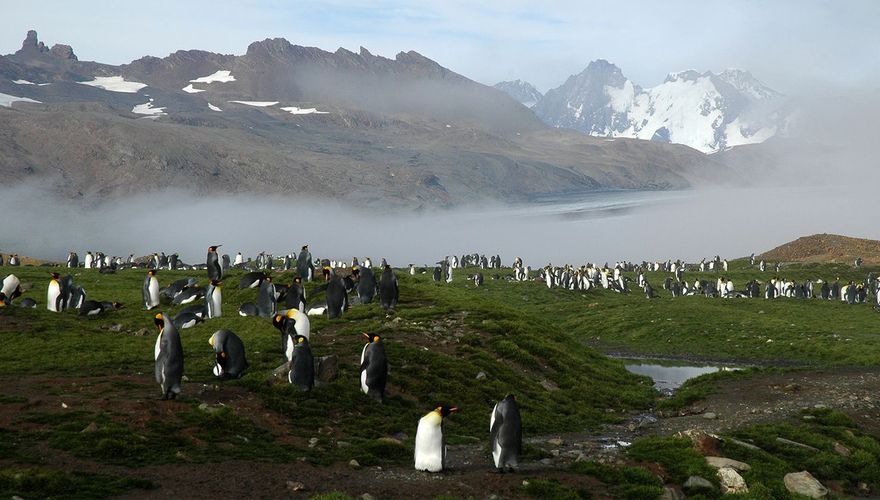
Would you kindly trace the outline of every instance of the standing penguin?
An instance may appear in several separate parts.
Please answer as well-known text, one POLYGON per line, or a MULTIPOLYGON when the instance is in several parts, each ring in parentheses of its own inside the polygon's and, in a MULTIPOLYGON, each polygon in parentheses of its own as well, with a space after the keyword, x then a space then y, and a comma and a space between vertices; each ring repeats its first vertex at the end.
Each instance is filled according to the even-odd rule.
POLYGON ((149 310, 159 306, 160 302, 159 295, 159 285, 156 276, 156 270, 149 270, 144 281, 142 291, 144 304, 146 309, 149 310))
POLYGON ((380 278, 379 291, 380 305, 386 310, 396 307, 399 297, 399 288, 396 276, 390 265, 386 265, 384 270, 380 278))
POLYGON ((327 285, 326 292, 327 313, 329 319, 334 319, 341 318, 344 311, 347 309, 348 303, 347 291, 343 282, 331 268, 329 282, 327 285))
POLYGON ((60 278, 59 274, 53 272, 48 288, 47 297, 47 310, 54 312, 59 312, 63 311, 60 278))
POLYGON ((262 317, 270 317, 274 315, 276 310, 276 302, 275 287, 270 277, 266 276, 260 284, 257 296, 257 307, 258 315, 262 317))
POLYGON ((78 256, 76 252, 71 251, 69 254, 67 262, 67 267, 70 268, 77 268, 79 265, 79 260, 78 256))
POLYGON ((304 312, 306 304, 305 297, 305 291, 302 285, 302 278, 298 276, 294 278, 293 283, 289 285, 287 293, 285 297, 285 306, 289 309, 297 309, 304 312))
POLYGON ((88 269, 92 268, 94 263, 94 258, 91 252, 92 251, 87 251, 86 255, 84 259, 84 266, 87 270, 88 269))
POLYGON ((159 330, 155 346, 155 373, 156 381, 160 386, 163 400, 168 399, 174 399, 180 392, 180 387, 183 374, 184 362, 184 356, 180 337, 178 331, 166 314, 160 313, 155 315, 154 321, 159 330))
MULTIPOLYGON (((371 303, 376 293, 377 286, 375 276, 371 268, 366 268, 366 267, 359 270, 359 277, 356 289, 358 297, 362 304, 366 304, 371 303)), ((353 270, 357 270, 358 268, 354 266, 353 270)))
POLYGON ((492 451, 493 459, 496 469, 502 472, 506 470, 514 470, 518 465, 518 459, 521 452, 522 435, 520 414, 517 402, 512 394, 508 394, 503 400, 496 404, 490 417, 490 447, 492 451))
POLYGON ((416 471, 441 472, 445 467, 446 447, 442 429, 443 419, 458 410, 456 407, 439 406, 421 418, 419 422, 415 439, 415 447, 414 458, 416 471))
POLYGON ((215 353, 215 365, 213 369, 214 375, 222 379, 235 378, 241 378, 249 364, 246 359, 244 345, 242 341, 236 334, 229 330, 222 329, 217 331, 210 337, 209 342, 215 353))
POLYGON ((305 392, 311 391, 314 386, 314 359, 310 348, 308 338, 297 334, 293 339, 294 343, 292 358, 290 362, 290 370, 288 374, 288 379, 291 384, 296 386, 301 390, 305 392))
POLYGON ((209 280, 214 281, 220 281, 222 278, 222 270, 217 252, 217 249, 222 245, 213 245, 208 248, 206 259, 207 271, 209 280))
POLYGON ((306 281, 312 281, 314 277, 314 267, 312 263, 312 256, 308 249, 308 245, 303 245, 297 258, 296 267, 296 273, 306 281))
POLYGON ((362 351, 360 370, 361 390, 371 398, 381 403, 384 398, 385 388, 387 379, 388 367, 384 346, 379 335, 363 333, 363 335, 368 339, 362 351))
POLYGON ((206 303, 206 315, 208 319, 212 318, 221 317, 222 313, 222 281, 212 280, 210 284, 206 287, 205 299, 206 303))

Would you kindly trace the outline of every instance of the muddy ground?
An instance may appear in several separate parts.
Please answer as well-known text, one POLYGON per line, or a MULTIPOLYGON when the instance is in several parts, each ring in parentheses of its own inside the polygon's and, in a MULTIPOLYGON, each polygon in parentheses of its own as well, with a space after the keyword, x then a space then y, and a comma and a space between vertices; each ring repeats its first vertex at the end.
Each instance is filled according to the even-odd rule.
MULTIPOLYGON (((415 472, 410 466, 352 468, 347 462, 321 467, 302 462, 287 464, 228 461, 214 464, 182 463, 131 468, 94 463, 48 447, 36 451, 44 465, 65 469, 126 475, 150 480, 157 488, 131 491, 124 498, 205 498, 210 497, 275 498, 283 497, 306 498, 320 492, 343 491, 353 496, 368 494, 376 498, 431 498, 441 495, 478 498, 522 496, 522 482, 534 477, 551 478, 592 491, 595 496, 602 497, 602 485, 586 476, 567 473, 567 465, 578 458, 608 462, 617 462, 622 445, 638 437, 654 434, 665 435, 696 428, 713 433, 756 423, 798 418, 801 409, 824 406, 845 411, 867 432, 880 435, 880 368, 839 368, 767 374, 723 380, 717 393, 675 414, 650 414, 628 415, 623 424, 608 427, 594 433, 525 437, 529 443, 548 452, 545 459, 525 462, 517 474, 499 474, 492 471, 490 458, 483 445, 450 446, 449 455, 450 470, 440 475, 415 472)), ((57 379, 44 376, 0 377, 4 395, 21 397, 21 402, 0 404, 0 428, 35 424, 22 424, 16 417, 27 411, 54 412, 66 405, 68 410, 112 411, 134 426, 167 413, 191 410, 193 401, 230 406, 238 412, 246 412, 258 425, 272 430, 278 440, 298 446, 300 438, 288 435, 285 417, 264 408, 259 397, 237 387, 191 387, 181 402, 158 402, 149 375, 96 378, 57 379)))

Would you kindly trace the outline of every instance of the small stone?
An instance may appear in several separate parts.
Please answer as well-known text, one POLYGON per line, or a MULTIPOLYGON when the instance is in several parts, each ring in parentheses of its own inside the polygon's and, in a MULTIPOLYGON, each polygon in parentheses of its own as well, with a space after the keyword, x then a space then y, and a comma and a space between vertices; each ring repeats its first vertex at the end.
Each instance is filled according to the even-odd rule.
POLYGON ((553 438, 546 441, 548 445, 549 444, 555 446, 562 446, 564 442, 561 438, 553 438))
POLYGON ((396 438, 392 437, 381 437, 377 439, 378 442, 387 444, 398 445, 402 445, 402 441, 396 438))
POLYGON ((358 470, 362 467, 361 466, 357 460, 353 459, 351 460, 350 460, 348 464, 350 468, 357 470, 358 470))
POLYGON ((175 458, 182 460, 188 460, 188 458, 183 452, 179 451, 178 450, 175 454, 175 458))
POLYGON ((122 325, 120 324, 113 324, 108 327, 108 329, 109 331, 114 332, 120 332, 122 329, 122 325))
POLYGON ((684 484, 682 488, 686 491, 713 490, 715 489, 714 485, 708 480, 699 476, 690 476, 684 484))
POLYGON ((833 442, 833 448, 836 453, 844 457, 848 457, 851 455, 851 451, 847 447, 842 444, 838 442, 833 442))
POLYGON ((819 452, 820 450, 814 447, 804 444, 800 443, 780 437, 777 437, 776 440, 779 443, 797 447, 815 452, 819 452))
POLYGON ((721 490, 723 494, 734 494, 745 493, 749 492, 746 482, 738 472, 732 468, 728 467, 723 467, 718 470, 718 476, 721 490))
POLYGON ((706 419, 712 420, 717 418, 717 417, 716 413, 712 412, 705 412, 707 413, 703 413, 702 416, 705 420, 706 419))
POLYGON ((372 495, 368 493, 365 493, 360 496, 360 499, 363 500, 375 500, 375 497, 372 495))
POLYGON ((346 448, 351 446, 351 444, 347 442, 343 441, 337 441, 336 446, 339 448, 346 448))
POLYGON ((545 459, 541 459, 540 462, 543 465, 551 465, 553 464, 553 460, 549 458, 543 458, 545 459))
POLYGON ((734 444, 752 450, 760 452, 761 448, 753 444, 735 439, 736 438, 725 438, 725 440, 729 441, 734 444))
POLYGON ((314 437, 309 439, 309 448, 314 448, 318 443, 318 438, 314 437))
POLYGON ((801 472, 786 474, 783 479, 787 490, 793 493, 811 498, 826 498, 828 494, 828 490, 806 470, 801 472))
POLYGON ((482 380, 486 378, 487 376, 484 371, 480 371, 476 376, 476 380, 482 380))
POLYGON ((82 433, 92 433, 98 431, 98 427, 95 422, 92 422, 86 426, 81 432, 82 433))
POLYGON ((707 456, 704 458, 709 466, 720 469, 723 468, 731 468, 740 472, 751 470, 751 466, 749 464, 739 461, 723 457, 707 456))
POLYGON ((133 335, 136 336, 146 336, 150 334, 150 330, 146 328, 142 328, 136 331, 135 331, 133 335))
POLYGON ((66 403, 62 402, 61 405, 61 407, 66 409, 67 407, 68 409, 68 405, 66 403))
POLYGON ((304 491, 306 488, 304 484, 300 482, 292 481, 287 481, 286 483, 288 491, 293 492, 295 492, 304 491))
POLYGON ((552 450, 551 449, 550 454, 554 457, 559 457, 560 453, 560 450, 556 449, 552 450))

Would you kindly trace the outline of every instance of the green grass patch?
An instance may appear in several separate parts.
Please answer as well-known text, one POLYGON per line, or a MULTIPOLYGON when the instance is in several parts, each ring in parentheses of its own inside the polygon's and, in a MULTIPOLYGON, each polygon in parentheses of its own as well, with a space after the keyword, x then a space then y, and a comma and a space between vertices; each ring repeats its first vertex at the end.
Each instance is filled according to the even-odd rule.
POLYGON ((105 498, 121 494, 134 489, 151 489, 155 486, 149 481, 137 478, 115 475, 75 472, 71 473, 57 470, 41 468, 9 468, 0 471, 0 496, 8 498, 15 496, 30 498, 76 499, 105 498))

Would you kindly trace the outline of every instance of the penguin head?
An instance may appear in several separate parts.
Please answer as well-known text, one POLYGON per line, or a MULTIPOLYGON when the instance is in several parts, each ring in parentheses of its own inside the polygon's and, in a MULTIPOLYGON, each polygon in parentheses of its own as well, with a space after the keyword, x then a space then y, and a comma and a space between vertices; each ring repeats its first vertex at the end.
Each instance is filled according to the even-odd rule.
POLYGON ((273 326, 280 331, 283 331, 284 327, 284 321, 288 319, 284 316, 277 314, 273 317, 272 322, 273 326))
POLYGON ((162 313, 159 313, 154 316, 154 323, 160 332, 163 330, 165 325, 164 316, 162 313))
POLYGON ((361 334, 366 338, 368 343, 372 343, 376 342, 377 343, 381 341, 381 337, 377 334, 374 333, 372 334, 365 332, 361 334))
POLYGON ((302 279, 300 276, 296 276, 293 281, 294 281, 295 284, 300 284, 302 283, 302 279))
POLYGON ((154 276, 157 272, 157 270, 153 269, 151 270, 149 270, 147 274, 150 276, 154 276))
POLYGON ((0 308, 8 306, 7 305, 8 299, 5 294, 6 293, 0 292, 0 308))
POLYGON ((113 308, 117 310, 123 308, 125 304, 118 302, 113 301, 112 304, 113 308))
POLYGON ((304 345, 308 346, 308 339, 304 336, 300 335, 296 335, 293 337, 295 345, 304 345))
POLYGON ((223 282, 220 280, 211 280, 211 285, 217 288, 221 287, 223 282))
POLYGON ((60 277, 59 273, 55 272, 52 272, 51 275, 53 280, 58 280, 60 277))
POLYGON ((212 245, 214 246, 209 246, 208 251, 209 252, 216 252, 219 247, 223 245, 212 245))
POLYGON ((451 407, 444 405, 442 405, 435 408, 434 412, 438 413, 442 417, 444 418, 458 411, 458 407, 451 407))

